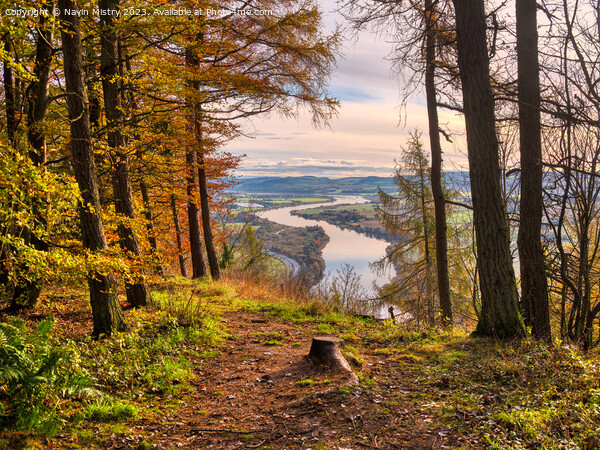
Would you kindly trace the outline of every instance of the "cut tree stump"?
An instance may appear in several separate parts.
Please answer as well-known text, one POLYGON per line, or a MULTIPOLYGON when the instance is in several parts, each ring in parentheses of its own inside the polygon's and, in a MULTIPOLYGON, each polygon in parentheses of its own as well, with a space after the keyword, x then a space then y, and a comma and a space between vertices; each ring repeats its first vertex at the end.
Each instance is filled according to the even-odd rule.
POLYGON ((308 357, 313 361, 320 364, 341 369, 345 371, 352 372, 352 370, 349 364, 341 352, 340 348, 344 341, 339 338, 324 336, 316 336, 318 337, 313 337, 310 351, 308 357))
MULTIPOLYGON (((344 341, 339 338, 324 336, 313 337, 310 351, 307 358, 315 364, 327 367, 328 369, 340 371, 347 378, 342 385, 349 386, 355 386, 359 384, 358 376, 353 371, 350 365, 341 352, 340 347, 344 341)), ((292 402, 287 406, 293 407, 315 399, 337 393, 341 386, 335 386, 324 391, 316 392, 292 402)))

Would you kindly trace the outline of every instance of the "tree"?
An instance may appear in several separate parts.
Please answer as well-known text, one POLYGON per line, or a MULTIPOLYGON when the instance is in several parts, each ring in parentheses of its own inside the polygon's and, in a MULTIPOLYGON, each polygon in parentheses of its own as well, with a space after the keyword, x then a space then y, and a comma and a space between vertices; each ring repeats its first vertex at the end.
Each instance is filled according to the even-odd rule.
POLYGON ((180 272, 183 277, 187 277, 188 275, 187 268, 185 262, 185 258, 183 252, 182 236, 180 223, 179 218, 179 212, 177 206, 177 202, 175 194, 171 194, 170 199, 171 210, 176 234, 176 239, 178 260, 179 264, 180 272))
POLYGON ((438 295, 435 270, 435 243, 433 239, 435 223, 435 214, 433 208, 432 183, 428 160, 424 152, 420 132, 413 131, 395 171, 394 182, 398 188, 398 193, 394 195, 379 191, 379 218, 386 230, 400 236, 401 242, 393 248, 383 260, 379 262, 380 266, 390 263, 396 268, 397 274, 395 281, 384 289, 385 294, 392 292, 391 299, 396 302, 401 302, 403 309, 413 315, 418 323, 425 321, 430 325, 434 325, 436 317, 436 299, 438 295))
POLYGON ((541 231, 543 207, 542 177, 543 173, 542 156, 539 69, 538 61, 537 10, 537 0, 516 0, 518 80, 519 119, 521 176, 520 219, 519 225, 518 242, 521 273, 521 301, 523 308, 525 323, 531 327, 533 336, 549 340, 551 336, 548 301, 547 282, 544 264, 544 256, 541 240, 541 231))
MULTIPOLYGON (((67 14, 67 11, 78 11, 77 4, 72 0, 58 0, 62 27, 61 31, 64 61, 64 71, 70 124, 72 161, 74 172, 81 194, 79 209, 81 233, 84 247, 91 252, 101 252, 107 250, 107 245, 101 213, 101 209, 90 129, 87 91, 85 85, 79 22, 79 15, 67 14)), ((103 335, 110 336, 113 332, 126 329, 126 324, 122 311, 116 297, 114 275, 93 268, 88 275, 88 281, 94 328, 93 335, 97 337, 103 335)))
MULTIPOLYGON (((337 103, 328 97, 324 88, 334 57, 337 37, 324 38, 319 34, 320 15, 315 5, 310 2, 289 1, 284 4, 269 2, 258 4, 250 2, 228 4, 231 13, 217 19, 200 17, 192 23, 178 23, 177 26, 184 26, 182 33, 181 51, 185 53, 185 101, 182 106, 187 109, 190 118, 189 135, 195 139, 186 143, 187 148, 186 163, 198 174, 188 174, 188 196, 190 200, 190 241, 193 248, 201 244, 194 220, 196 200, 191 194, 199 193, 204 240, 211 274, 215 280, 221 276, 211 228, 210 197, 206 163, 209 157, 219 146, 240 134, 237 120, 255 115, 276 111, 290 115, 294 114, 293 108, 299 105, 310 107, 315 122, 326 121, 334 111, 337 103), (276 4, 282 13, 255 17, 238 13, 243 10, 255 8, 265 9, 276 4), (196 155, 189 154, 195 149, 196 155)), ((192 250, 192 261, 199 261, 201 250, 192 250)))
POLYGON ((486 36, 486 24, 483 0, 453 0, 456 16, 458 61, 462 86, 467 137, 469 168, 476 240, 482 306, 475 334, 482 336, 494 336, 498 338, 509 338, 523 336, 525 332, 518 308, 518 295, 509 244, 509 234, 499 177, 498 144, 495 128, 494 99, 490 83, 489 61, 486 36))
POLYGON ((559 1, 543 1, 542 9, 550 21, 553 33, 544 35, 542 47, 547 54, 544 59, 544 91, 548 92, 542 104, 547 117, 547 125, 544 130, 545 164, 547 174, 545 208, 547 226, 555 237, 551 240, 548 232, 549 275, 552 282, 550 290, 552 305, 560 312, 561 337, 588 349, 600 342, 596 333, 600 309, 598 297, 600 241, 598 230, 600 214, 600 178, 598 172, 600 161, 600 134, 598 128, 600 116, 600 93, 596 81, 600 75, 600 31, 598 27, 600 12, 597 3, 559 1))
POLYGON ((429 133, 431 152, 431 187, 433 195, 435 214, 435 228, 436 258, 438 293, 443 324, 452 324, 452 305, 450 295, 450 286, 448 270, 448 251, 446 213, 446 203, 442 183, 442 151, 440 139, 440 131, 437 102, 437 94, 435 77, 436 67, 436 42, 437 38, 436 25, 439 15, 436 9, 436 3, 432 0, 425 0, 425 28, 426 40, 425 63, 425 86, 427 102, 429 133))
MULTIPOLYGON (((445 325, 452 324, 452 304, 450 296, 450 284, 448 272, 448 255, 446 205, 442 183, 442 149, 440 139, 441 130, 438 115, 438 85, 441 72, 446 72, 453 77, 456 72, 454 62, 454 34, 450 24, 451 10, 450 1, 428 0, 413 2, 391 2, 384 0, 378 0, 371 2, 363 2, 356 0, 347 0, 344 7, 350 11, 350 18, 358 28, 372 22, 378 31, 392 29, 388 33, 395 45, 392 57, 397 70, 402 73, 407 67, 411 73, 404 88, 405 102, 414 91, 414 85, 423 82, 425 87, 431 157, 431 185, 434 197, 436 259, 437 279, 441 314, 445 325)), ((446 86, 452 83, 446 81, 446 86)))
POLYGON ((14 76, 12 64, 8 57, 12 59, 13 49, 12 39, 8 31, 3 37, 4 51, 7 56, 3 62, 3 75, 5 104, 7 137, 13 147, 16 147, 16 130, 17 126, 16 107, 14 76))
MULTIPOLYGON (((101 54, 101 78, 103 90, 105 111, 108 124, 108 145, 111 151, 113 193, 116 213, 121 216, 118 229, 121 247, 135 259, 140 260, 142 256, 140 246, 132 228, 126 221, 135 219, 135 212, 132 191, 129 157, 124 148, 124 141, 121 129, 123 117, 122 93, 119 84, 117 45, 117 36, 113 19, 113 14, 102 14, 100 18, 101 30, 100 34, 101 54)), ((126 294, 129 303, 134 306, 144 306, 149 302, 150 294, 143 275, 135 275, 137 279, 133 282, 126 282, 126 294)), ((118 11, 119 2, 114 0, 100 0, 99 9, 106 11, 118 11)))
MULTIPOLYGON (((205 247, 210 272, 213 280, 219 280, 221 277, 218 259, 215 248, 211 223, 211 219, 208 190, 203 148, 204 140, 202 127, 203 123, 202 105, 197 95, 190 96, 191 104, 187 106, 190 110, 191 123, 191 127, 195 141, 196 156, 198 184, 198 189, 200 197, 201 217, 205 247)), ((197 32, 195 39, 195 45, 186 50, 186 64, 192 68, 198 68, 200 65, 200 60, 196 54, 198 44, 202 42, 203 38, 203 33, 197 32)), ((197 91, 201 91, 201 87, 200 82, 196 79, 192 79, 187 81, 191 88, 197 91)))
MULTIPOLYGON (((27 111, 27 133, 29 148, 28 154, 33 164, 39 167, 43 167, 47 160, 46 135, 44 127, 47 108, 50 102, 49 95, 49 82, 53 52, 52 42, 54 24, 51 18, 54 7, 53 1, 42 5, 38 24, 36 28, 37 36, 33 78, 26 91, 27 111)), ((17 263, 17 272, 11 309, 30 308, 36 305, 42 289, 43 279, 32 277, 28 265, 17 263)), ((41 239, 28 227, 19 227, 19 233, 23 240, 25 245, 30 245, 40 251, 48 251, 48 243, 41 239)), ((46 207, 42 199, 33 199, 30 207, 37 223, 43 227, 47 223, 44 214, 46 207)))
MULTIPOLYGON (((202 241, 200 227, 200 211, 197 205, 197 197, 199 192, 198 181, 198 153, 194 144, 186 149, 187 181, 188 215, 188 221, 192 262, 192 278, 204 277, 208 274, 202 251, 202 241)), ((193 95, 188 95, 188 105, 194 105, 189 110, 189 131, 194 137, 198 132, 197 127, 200 126, 200 118, 197 118, 197 106, 198 104, 193 95)), ((185 63, 187 67, 197 67, 198 64, 192 48, 188 47, 185 51, 185 63)), ((197 85, 195 80, 189 79, 185 81, 191 89, 197 90, 197 85)))

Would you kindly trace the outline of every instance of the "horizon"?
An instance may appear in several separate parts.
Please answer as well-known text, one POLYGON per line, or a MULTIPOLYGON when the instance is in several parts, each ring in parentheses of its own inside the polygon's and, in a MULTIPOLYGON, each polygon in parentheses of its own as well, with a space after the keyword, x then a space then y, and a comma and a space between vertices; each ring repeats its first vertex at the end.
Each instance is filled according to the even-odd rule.
MULTIPOLYGON (((239 178, 255 179, 258 178, 298 178, 307 177, 322 178, 333 179, 356 178, 368 178, 372 177, 377 178, 390 178, 394 175, 391 175, 388 177, 381 175, 359 175, 341 176, 337 177, 320 175, 312 175, 306 174, 308 175, 240 175, 239 178)), ((444 173, 468 173, 468 170, 450 170, 448 171, 444 171, 444 173)))

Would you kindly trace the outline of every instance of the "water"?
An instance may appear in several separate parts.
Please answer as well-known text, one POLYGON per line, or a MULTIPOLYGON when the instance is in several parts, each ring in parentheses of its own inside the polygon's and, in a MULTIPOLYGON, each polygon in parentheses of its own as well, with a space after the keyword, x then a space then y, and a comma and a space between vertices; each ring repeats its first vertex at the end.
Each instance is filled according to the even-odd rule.
POLYGON ((360 276, 362 285, 369 295, 375 295, 374 283, 380 286, 389 281, 393 273, 378 274, 371 270, 369 264, 382 258, 389 243, 379 239, 369 237, 351 230, 345 230, 324 221, 308 219, 290 214, 294 211, 341 204, 361 204, 369 201, 361 196, 336 196, 335 201, 301 206, 286 207, 258 212, 260 216, 273 222, 294 227, 321 226, 329 237, 329 241, 323 250, 323 256, 326 266, 326 273, 333 275, 347 264, 354 268, 354 272, 360 276))

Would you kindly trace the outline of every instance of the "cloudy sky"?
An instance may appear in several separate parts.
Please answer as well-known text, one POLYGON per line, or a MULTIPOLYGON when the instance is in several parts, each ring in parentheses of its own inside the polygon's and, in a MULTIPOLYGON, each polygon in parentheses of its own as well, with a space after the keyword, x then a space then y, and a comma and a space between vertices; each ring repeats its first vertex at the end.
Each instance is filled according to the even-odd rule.
MULTIPOLYGON (((344 176, 389 175, 410 131, 417 127, 423 131, 425 138, 427 128, 426 111, 423 94, 416 93, 406 108, 400 109, 402 82, 391 74, 391 63, 386 59, 392 48, 392 44, 372 33, 366 31, 360 33, 357 40, 348 40, 344 46, 343 56, 338 62, 329 90, 341 103, 338 117, 332 120, 329 128, 314 129, 308 114, 301 114, 296 119, 284 118, 274 115, 264 118, 255 119, 244 128, 251 137, 242 138, 230 144, 226 149, 237 154, 247 154, 237 174, 244 176, 291 176, 308 175, 338 177, 344 176)), ((461 146, 444 143, 445 163, 448 168, 464 164, 461 146)), ((335 22, 342 23, 345 19, 335 11, 335 0, 321 0, 321 6, 326 15, 326 24, 333 30, 335 22)), ((449 124, 451 128, 460 128, 460 120, 454 113, 441 112, 439 121, 449 124)))

